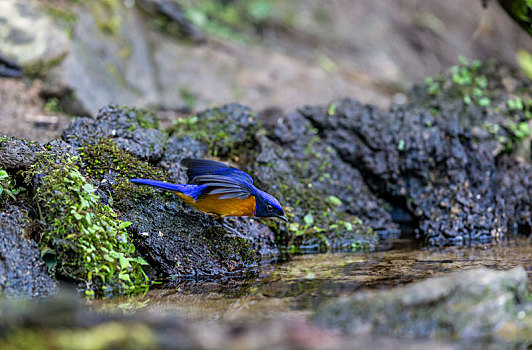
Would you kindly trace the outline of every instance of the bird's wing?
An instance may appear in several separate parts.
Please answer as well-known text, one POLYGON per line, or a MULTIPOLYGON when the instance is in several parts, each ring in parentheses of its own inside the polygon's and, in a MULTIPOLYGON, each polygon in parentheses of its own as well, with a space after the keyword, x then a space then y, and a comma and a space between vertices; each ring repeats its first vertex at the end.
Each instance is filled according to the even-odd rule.
POLYGON ((229 166, 223 163, 211 160, 197 159, 184 159, 180 162, 187 167, 187 175, 190 183, 198 184, 196 178, 200 176, 209 175, 217 175, 237 179, 241 182, 251 185, 253 184, 253 180, 250 175, 238 169, 229 166))
POLYGON ((226 199, 233 198, 244 199, 254 194, 252 187, 247 183, 240 181, 237 178, 218 175, 197 175, 194 179, 195 184, 206 186, 208 187, 204 193, 210 195, 217 194, 221 194, 220 199, 226 199))

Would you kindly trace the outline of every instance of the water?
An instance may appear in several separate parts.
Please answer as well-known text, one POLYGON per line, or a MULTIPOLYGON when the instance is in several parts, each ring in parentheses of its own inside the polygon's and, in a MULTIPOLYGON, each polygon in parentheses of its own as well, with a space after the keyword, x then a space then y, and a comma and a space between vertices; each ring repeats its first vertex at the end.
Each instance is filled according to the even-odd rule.
POLYGON ((140 308, 151 313, 161 314, 170 313, 203 320, 220 320, 304 317, 308 315, 321 303, 331 298, 355 293, 364 288, 378 289, 389 288, 411 282, 460 270, 484 266, 495 269, 508 269, 519 265, 524 266, 528 273, 532 275, 532 243, 528 240, 516 240, 472 247, 423 248, 413 241, 403 240, 392 241, 390 249, 374 252, 356 253, 321 254, 292 256, 288 261, 263 267, 259 276, 251 279, 229 279, 222 282, 208 282, 196 283, 192 281, 173 282, 152 288, 144 298, 102 302, 103 309, 112 305, 127 309, 140 308))

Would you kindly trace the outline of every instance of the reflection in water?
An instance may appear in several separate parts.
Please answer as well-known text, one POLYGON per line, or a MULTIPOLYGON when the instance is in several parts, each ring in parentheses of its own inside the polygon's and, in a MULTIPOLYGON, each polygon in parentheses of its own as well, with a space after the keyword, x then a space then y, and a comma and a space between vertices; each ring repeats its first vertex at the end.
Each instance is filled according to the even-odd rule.
POLYGON ((367 253, 348 253, 305 255, 293 256, 288 261, 274 265, 267 265, 262 268, 260 276, 251 279, 227 280, 220 282, 195 283, 191 281, 174 281, 153 289, 140 301, 147 312, 180 314, 185 316, 210 320, 244 318, 294 317, 307 315, 321 303, 329 298, 353 293, 362 288, 387 288, 430 277, 441 275, 455 271, 483 266, 496 269, 508 269, 521 264, 532 275, 532 261, 528 258, 532 252, 532 246, 529 241, 521 240, 473 247, 421 248, 415 242, 397 239, 389 250, 367 253))

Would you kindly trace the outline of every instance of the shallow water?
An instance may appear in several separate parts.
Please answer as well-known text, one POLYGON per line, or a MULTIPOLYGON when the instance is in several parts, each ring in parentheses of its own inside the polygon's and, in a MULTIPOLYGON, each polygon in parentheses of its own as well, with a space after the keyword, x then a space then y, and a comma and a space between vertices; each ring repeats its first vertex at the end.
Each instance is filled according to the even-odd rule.
POLYGON ((152 288, 145 297, 131 301, 111 300, 112 305, 103 303, 104 308, 117 306, 126 309, 142 308, 146 311, 160 314, 168 313, 206 320, 256 319, 273 317, 277 318, 306 316, 321 303, 333 297, 354 293, 363 288, 387 288, 430 277, 441 275, 455 271, 483 266, 496 269, 507 269, 520 265, 524 266, 527 272, 532 276, 532 243, 528 240, 513 240, 506 242, 471 247, 421 248, 416 242, 405 240, 397 240, 392 242, 388 249, 375 252, 322 254, 292 256, 289 261, 263 267, 259 276, 249 279, 230 279, 223 282, 208 282, 196 283, 192 281, 174 282, 152 288))

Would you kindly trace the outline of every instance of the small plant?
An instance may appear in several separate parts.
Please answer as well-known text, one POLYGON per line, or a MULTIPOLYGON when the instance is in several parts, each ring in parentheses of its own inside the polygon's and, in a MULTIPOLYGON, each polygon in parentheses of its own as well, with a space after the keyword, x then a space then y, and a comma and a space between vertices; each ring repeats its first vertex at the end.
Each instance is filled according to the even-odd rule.
POLYGON ((25 187, 14 188, 14 182, 6 171, 2 169, 0 169, 0 199, 1 201, 4 196, 6 196, 16 201, 16 197, 20 192, 25 191, 25 187))
POLYGON ((192 111, 195 109, 196 104, 197 100, 197 97, 188 87, 184 86, 180 88, 179 93, 183 101, 188 109, 192 111))
POLYGON ((425 82, 427 89, 429 95, 437 96, 445 91, 449 92, 462 98, 463 102, 468 105, 475 104, 484 107, 489 107, 491 104, 491 99, 486 94, 486 89, 488 85, 488 81, 486 76, 481 74, 482 62, 476 59, 470 63, 464 56, 458 56, 458 65, 450 67, 450 80, 443 75, 438 75, 433 78, 427 78, 425 82))
POLYGON ((44 109, 49 112, 56 113, 61 112, 61 109, 59 105, 59 101, 57 97, 53 97, 49 99, 48 99, 44 106, 44 109))
POLYGON ((135 248, 128 236, 126 229, 131 223, 118 220, 115 212, 107 205, 102 204, 96 190, 79 171, 75 163, 77 159, 69 158, 57 162, 48 156, 44 156, 28 173, 28 177, 40 173, 44 174, 41 185, 37 189, 35 198, 45 229, 41 236, 40 247, 56 254, 57 265, 51 268, 61 275, 85 283, 83 289, 88 297, 122 294, 128 295, 146 292, 148 288, 148 279, 141 266, 147 263, 140 257, 135 256, 135 248))

